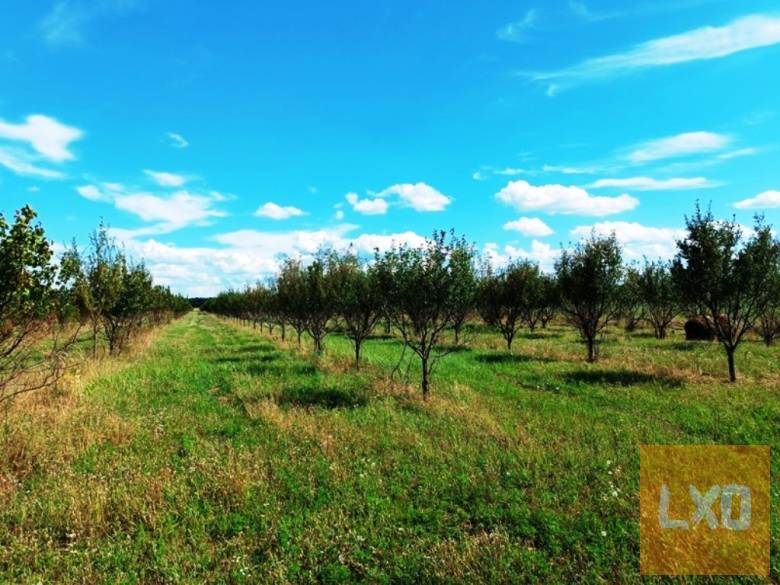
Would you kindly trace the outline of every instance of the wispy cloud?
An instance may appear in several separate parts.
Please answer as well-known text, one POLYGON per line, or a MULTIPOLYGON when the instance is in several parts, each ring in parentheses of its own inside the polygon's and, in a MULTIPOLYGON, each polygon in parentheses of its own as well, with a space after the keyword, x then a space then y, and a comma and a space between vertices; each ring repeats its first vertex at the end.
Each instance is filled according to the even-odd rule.
POLYGON ((542 167, 543 172, 566 174, 564 175, 593 174, 598 173, 598 168, 594 166, 578 166, 556 165, 551 165, 547 164, 542 167))
POLYGON ((171 147, 179 149, 184 149, 189 146, 189 142, 180 134, 173 132, 169 132, 165 134, 171 147))
POLYGON ((474 172, 472 175, 473 180, 478 181, 484 181, 492 176, 511 177, 523 175, 527 175, 529 176, 538 174, 538 170, 514 167, 504 167, 482 166, 479 170, 474 172))
POLYGON ((721 185, 704 177, 656 179, 650 177, 641 176, 637 177, 599 179, 587 187, 592 188, 610 188, 631 189, 641 191, 675 191, 695 189, 712 188, 721 185))
POLYGON ((35 157, 20 149, 5 147, 0 146, 0 166, 4 167, 16 174, 22 176, 36 177, 44 179, 60 179, 64 178, 64 174, 56 170, 40 166, 37 162, 40 157, 35 157))
POLYGON ((718 160, 730 160, 735 158, 739 158, 743 157, 757 155, 760 151, 760 149, 752 147, 748 147, 746 148, 742 148, 722 153, 716 156, 718 160))
POLYGON ((626 13, 617 11, 595 11, 588 6, 585 2, 570 0, 568 4, 570 12, 579 18, 588 22, 599 22, 623 16, 626 13))
POLYGON ((53 3, 51 10, 39 21, 39 27, 45 41, 52 46, 77 45, 85 41, 87 28, 96 20, 107 17, 122 16, 130 12, 139 5, 139 0, 59 0, 53 3))
POLYGON ((183 175, 167 172, 148 170, 148 169, 143 172, 160 186, 167 187, 180 187, 189 181, 189 177, 183 175))
POLYGON ((732 140, 730 136, 711 132, 698 131, 679 134, 643 143, 634 147, 628 156, 628 160, 633 163, 645 163, 665 159, 676 158, 721 150, 730 144, 732 140))
POLYGON ((624 52, 588 59, 571 67, 555 71, 536 73, 529 75, 534 81, 548 83, 548 94, 553 95, 562 89, 595 79, 612 77, 646 68, 667 66, 689 62, 722 58, 743 51, 780 44, 780 17, 757 14, 743 17, 721 27, 707 26, 680 34, 644 42, 624 52))
POLYGON ((507 42, 522 43, 527 42, 529 31, 533 29, 538 20, 538 12, 534 9, 529 9, 522 19, 508 24, 497 30, 496 35, 499 40, 507 42))

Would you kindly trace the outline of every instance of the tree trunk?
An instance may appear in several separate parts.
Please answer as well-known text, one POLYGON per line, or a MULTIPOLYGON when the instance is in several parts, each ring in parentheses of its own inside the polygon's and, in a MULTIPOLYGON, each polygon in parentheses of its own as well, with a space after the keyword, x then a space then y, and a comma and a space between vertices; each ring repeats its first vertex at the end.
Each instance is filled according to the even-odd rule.
POLYGON ((457 324, 454 328, 455 338, 455 346, 459 345, 460 336, 460 332, 461 326, 457 324))
POLYGON ((734 356, 735 350, 731 348, 726 348, 728 362, 729 372, 729 379, 730 383, 735 383, 737 380, 735 364, 734 356))
POLYGON ((356 370, 360 370, 360 360, 361 346, 361 342, 355 338, 354 342, 355 350, 355 366, 356 370))
POLYGON ((286 335, 286 326, 283 322, 281 325, 281 337, 282 341, 285 341, 286 335))
POLYGON ((597 360, 595 339, 590 337, 586 340, 587 346, 587 352, 588 350, 587 361, 590 363, 595 363, 597 360))
POLYGON ((322 339, 319 335, 314 337, 315 347, 315 353, 319 356, 322 352, 322 339))
POLYGON ((422 358, 422 387, 423 399, 428 401, 429 393, 429 384, 430 386, 429 377, 429 365, 427 356, 422 358))
POLYGON ((299 350, 301 347, 301 331, 299 330, 297 330, 297 343, 299 350))
POLYGON ((512 334, 511 336, 507 336, 505 337, 507 344, 507 348, 510 353, 512 349, 513 337, 514 337, 512 334))

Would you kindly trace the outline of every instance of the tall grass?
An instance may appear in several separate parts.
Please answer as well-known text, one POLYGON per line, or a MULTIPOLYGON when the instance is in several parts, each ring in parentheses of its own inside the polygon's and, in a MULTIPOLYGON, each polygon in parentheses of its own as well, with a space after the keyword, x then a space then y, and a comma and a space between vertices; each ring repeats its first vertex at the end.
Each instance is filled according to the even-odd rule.
MULTIPOLYGON (((39 395, 11 413, 16 437, 0 463, 0 582, 274 583, 297 582, 638 582, 638 445, 644 443, 755 443, 780 447, 780 362, 777 349, 750 342, 740 356, 743 379, 736 387, 726 383, 723 355, 716 344, 689 344, 674 336, 660 343, 642 332, 627 337, 617 332, 605 346, 600 364, 583 364, 581 346, 570 329, 559 327, 519 338, 514 353, 507 354, 499 337, 481 328, 473 328, 471 349, 451 354, 436 366, 431 401, 421 401, 415 361, 399 361, 402 351, 397 339, 376 337, 365 344, 365 367, 355 372, 347 339, 328 336, 322 358, 197 311, 170 326, 131 361, 107 361, 60 392, 39 395)), ((773 578, 778 579, 778 490, 773 492, 773 578)), ((776 477, 779 457, 773 452, 772 467, 776 477)))

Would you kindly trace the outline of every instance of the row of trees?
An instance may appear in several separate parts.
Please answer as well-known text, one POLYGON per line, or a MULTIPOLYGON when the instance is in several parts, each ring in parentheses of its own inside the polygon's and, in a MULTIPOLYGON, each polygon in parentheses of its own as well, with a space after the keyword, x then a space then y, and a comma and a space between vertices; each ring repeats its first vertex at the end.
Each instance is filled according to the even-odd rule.
POLYGON ((749 330, 757 330, 769 345, 780 330, 780 246, 760 217, 751 236, 745 238, 736 222, 722 222, 697 207, 694 215, 686 219, 687 237, 678 243, 678 254, 672 262, 647 261, 641 266, 626 266, 616 236, 600 237, 594 234, 569 250, 562 250, 552 274, 545 274, 529 261, 513 262, 497 270, 479 259, 472 245, 450 233, 438 232, 422 247, 396 246, 366 262, 352 252, 322 251, 306 266, 299 259, 287 258, 276 278, 266 285, 224 293, 202 305, 204 310, 283 330, 291 326, 299 342, 304 331, 312 337, 316 353, 322 352, 325 337, 338 329, 353 343, 356 367, 360 366, 361 347, 380 322, 388 334, 392 327, 421 362, 423 395, 428 397, 431 371, 439 358, 465 343, 463 328, 474 314, 501 333, 509 350, 520 327, 545 327, 558 313, 577 329, 586 348, 588 362, 597 361, 599 345, 608 328, 621 318, 630 325, 641 319, 650 323, 658 339, 664 339, 672 322, 681 315, 703 319, 714 332, 727 353, 730 381, 736 381, 735 352, 749 330))
POLYGON ((189 304, 185 298, 174 294, 167 288, 154 285, 151 275, 142 263, 134 263, 120 250, 102 225, 91 235, 89 248, 82 253, 74 243, 57 259, 41 225, 36 222, 36 213, 28 205, 16 213, 11 224, 0 213, 0 403, 7 401, 16 395, 50 385, 61 374, 68 350, 83 337, 84 328, 89 327, 93 356, 97 354, 103 339, 110 354, 117 354, 125 348, 129 340, 144 327, 162 323, 189 310, 189 304))
POLYGON ((322 251, 305 267, 299 259, 287 258, 276 277, 269 285, 259 285, 241 292, 233 291, 224 293, 204 303, 203 310, 273 328, 279 326, 284 339, 287 326, 295 331, 299 346, 304 332, 312 337, 315 352, 321 354, 325 337, 337 329, 350 339, 354 348, 355 366, 359 368, 363 344, 373 333, 378 323, 384 320, 386 333, 394 327, 410 350, 419 357, 422 367, 422 388, 425 398, 429 393, 431 372, 437 360, 461 343, 461 330, 474 305, 476 282, 473 247, 461 238, 438 231, 423 247, 398 246, 376 257, 369 265, 351 251, 341 253, 331 250, 322 251), (451 327, 455 332, 455 346, 442 343, 445 331, 451 327))

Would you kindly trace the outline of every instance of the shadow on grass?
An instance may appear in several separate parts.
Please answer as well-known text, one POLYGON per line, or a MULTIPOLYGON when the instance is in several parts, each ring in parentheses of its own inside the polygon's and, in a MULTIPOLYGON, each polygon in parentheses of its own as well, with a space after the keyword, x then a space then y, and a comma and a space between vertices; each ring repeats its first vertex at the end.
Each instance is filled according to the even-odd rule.
POLYGON ((528 363, 535 362, 548 363, 553 361, 552 359, 544 356, 534 356, 505 353, 496 354, 492 353, 490 354, 481 354, 476 356, 476 360, 482 363, 489 364, 512 363, 528 363))
POLYGON ((317 371, 316 365, 308 364, 300 364, 287 361, 277 362, 274 358, 269 360, 256 360, 250 363, 247 363, 244 372, 249 375, 259 377, 269 375, 300 376, 305 376, 314 375, 317 371))
POLYGON ((620 387, 629 387, 644 384, 656 384, 671 388, 682 387, 682 381, 673 377, 665 376, 657 376, 629 370, 591 370, 589 371, 580 371, 563 374, 562 378, 567 382, 575 384, 579 384, 602 385, 620 387))
POLYGON ((284 388, 276 398, 277 403, 281 406, 317 407, 329 409, 361 407, 368 403, 368 395, 364 392, 336 387, 323 387, 313 384, 308 384, 284 388))
POLYGON ((254 353, 259 352, 264 353, 275 352, 277 348, 273 345, 269 344, 260 344, 256 343, 242 346, 233 350, 237 353, 254 353))
POLYGON ((215 358, 211 361, 216 364, 245 364, 250 365, 254 363, 265 363, 275 361, 280 357, 277 351, 273 353, 264 353, 257 355, 251 355, 253 354, 246 355, 226 356, 215 358))
POLYGON ((529 332, 522 332, 516 335, 516 339, 539 340, 552 338, 561 337, 561 333, 543 332, 539 331, 533 332, 527 331, 529 332))
POLYGON ((655 334, 651 331, 635 330, 631 332, 626 332, 626 334, 629 338, 646 339, 656 339, 655 334))
POLYGON ((680 341, 669 344, 669 347, 677 351, 694 351, 703 345, 705 346, 713 342, 703 341, 680 341))
POLYGON ((441 351, 449 353, 457 353, 468 352, 472 350, 464 345, 441 345, 441 351))

